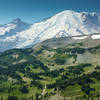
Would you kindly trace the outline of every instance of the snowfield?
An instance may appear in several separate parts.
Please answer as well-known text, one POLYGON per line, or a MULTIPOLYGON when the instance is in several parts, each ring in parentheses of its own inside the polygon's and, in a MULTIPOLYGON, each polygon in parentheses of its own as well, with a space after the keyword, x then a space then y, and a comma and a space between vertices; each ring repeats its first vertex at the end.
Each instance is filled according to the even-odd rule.
MULTIPOLYGON (((14 20, 11 22, 5 25, 0 25, 0 51, 2 51, 14 48, 24 48, 33 46, 45 40, 53 38, 64 37, 70 37, 74 36, 87 35, 95 33, 100 33, 100 15, 93 12, 92 13, 84 12, 75 12, 70 10, 66 10, 66 11, 61 12, 46 20, 41 21, 40 23, 36 23, 30 24, 22 22, 19 18, 14 20)), ((83 39, 87 37, 85 37, 73 37, 73 39, 83 39)), ((96 36, 94 36, 92 37, 96 39, 96 36)))
POLYGON ((100 39, 100 34, 98 35, 92 35, 91 38, 94 39, 100 39))
POLYGON ((76 40, 79 39, 84 39, 88 37, 89 36, 83 36, 79 37, 75 36, 77 37, 73 37, 71 38, 76 40))

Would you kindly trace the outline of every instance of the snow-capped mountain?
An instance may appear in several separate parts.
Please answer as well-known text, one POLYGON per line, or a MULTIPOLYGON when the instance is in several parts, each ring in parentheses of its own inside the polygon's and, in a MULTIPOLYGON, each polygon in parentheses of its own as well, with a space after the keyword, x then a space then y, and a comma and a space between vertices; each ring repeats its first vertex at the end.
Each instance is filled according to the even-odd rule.
POLYGON ((45 40, 48 39, 52 38, 65 37, 65 36, 68 37, 80 35, 86 35, 96 33, 100 33, 100 15, 93 12, 92 13, 84 12, 75 12, 70 10, 66 10, 66 11, 61 12, 52 17, 46 20, 44 20, 38 23, 29 24, 22 22, 19 18, 14 20, 11 22, 5 25, 0 25, 0 51, 3 51, 8 49, 17 48, 23 48, 32 46, 45 40))

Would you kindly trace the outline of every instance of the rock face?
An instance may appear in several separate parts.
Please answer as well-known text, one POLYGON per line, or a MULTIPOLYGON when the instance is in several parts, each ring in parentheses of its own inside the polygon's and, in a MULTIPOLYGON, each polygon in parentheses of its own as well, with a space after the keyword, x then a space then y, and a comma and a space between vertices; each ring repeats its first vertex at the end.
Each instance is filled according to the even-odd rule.
POLYGON ((95 33, 99 33, 100 31, 100 15, 93 12, 93 13, 84 12, 80 12, 80 13, 68 10, 61 12, 50 18, 39 23, 29 24, 23 22, 18 18, 9 23, 5 25, 1 25, 0 28, 0 52, 3 51, 14 48, 24 48, 28 47, 33 46, 45 40, 53 38, 65 37, 69 37, 81 35, 87 35, 95 33))

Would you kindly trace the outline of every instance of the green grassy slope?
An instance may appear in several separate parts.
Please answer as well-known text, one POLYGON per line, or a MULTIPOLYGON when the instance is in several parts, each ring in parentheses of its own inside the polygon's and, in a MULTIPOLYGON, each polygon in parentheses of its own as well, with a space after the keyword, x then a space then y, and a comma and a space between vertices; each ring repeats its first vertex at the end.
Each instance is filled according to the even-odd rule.
POLYGON ((22 49, 15 49, 6 51, 2 53, 0 53, 0 98, 6 99, 9 100, 34 100, 32 99, 39 100, 47 100, 55 98, 56 96, 60 98, 62 99, 60 100, 72 99, 77 100, 77 98, 80 100, 85 100, 90 98, 94 100, 98 98, 99 98, 100 92, 100 68, 99 64, 100 52, 100 46, 90 47, 86 48, 83 44, 84 43, 74 43, 76 44, 71 44, 63 47, 57 48, 51 48, 47 46, 41 45, 34 47, 36 48, 22 49), (15 98, 13 99, 10 98, 15 98))

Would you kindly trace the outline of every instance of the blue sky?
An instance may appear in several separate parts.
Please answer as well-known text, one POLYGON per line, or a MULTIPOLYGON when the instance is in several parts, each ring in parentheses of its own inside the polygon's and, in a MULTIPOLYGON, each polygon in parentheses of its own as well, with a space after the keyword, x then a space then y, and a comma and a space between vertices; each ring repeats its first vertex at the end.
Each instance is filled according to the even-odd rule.
POLYGON ((0 0, 0 24, 4 24, 9 22, 16 18, 21 18, 23 21, 31 23, 40 21, 45 18, 48 17, 55 15, 55 14, 60 12, 64 10, 72 10, 80 12, 81 11, 95 12, 100 13, 100 0, 0 0))

